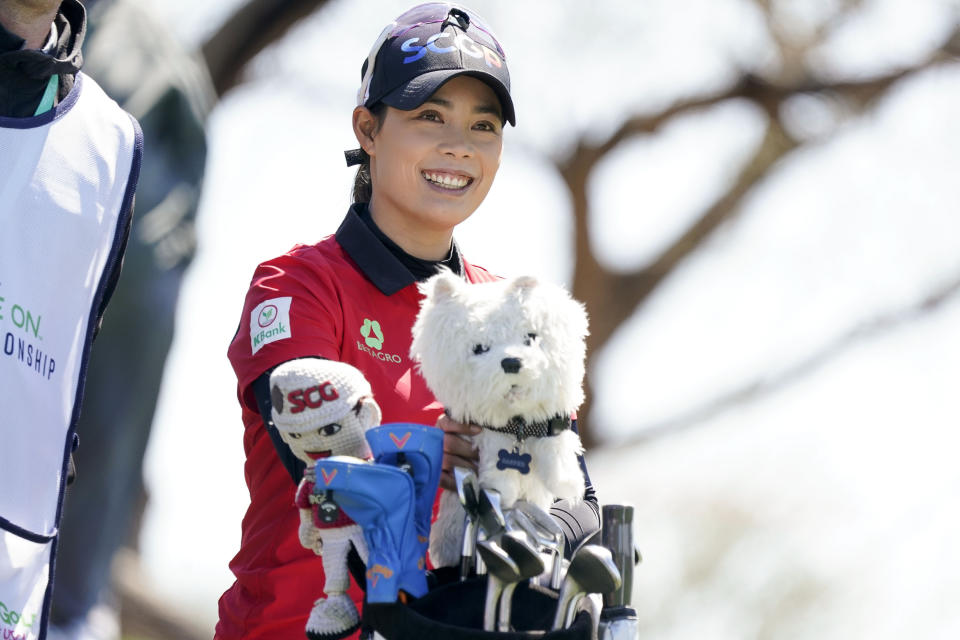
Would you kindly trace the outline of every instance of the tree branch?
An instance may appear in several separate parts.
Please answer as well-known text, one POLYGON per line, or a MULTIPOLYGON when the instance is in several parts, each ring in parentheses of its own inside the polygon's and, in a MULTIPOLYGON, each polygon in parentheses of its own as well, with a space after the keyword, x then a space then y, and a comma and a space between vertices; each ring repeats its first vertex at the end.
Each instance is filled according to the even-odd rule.
POLYGON ((327 4, 329 0, 250 0, 228 19, 202 46, 202 52, 219 98, 240 82, 244 68, 252 59, 269 45, 283 37, 294 24, 327 4))
POLYGON ((947 39, 942 46, 921 62, 877 77, 834 81, 808 76, 791 83, 772 83, 752 74, 744 74, 734 85, 715 93, 679 101, 658 113, 649 115, 638 115, 628 119, 605 140, 597 144, 589 144, 583 138, 570 156, 555 162, 562 173, 573 163, 583 163, 591 168, 613 149, 636 136, 655 132, 666 123, 677 117, 717 105, 730 100, 741 99, 753 102, 773 117, 777 116, 780 107, 788 99, 797 95, 825 93, 849 100, 863 109, 902 78, 955 58, 960 52, 960 28, 947 39))
MULTIPOLYGON (((771 83, 748 73, 731 87, 719 92, 678 102, 657 114, 636 116, 628 119, 605 140, 594 144, 582 138, 571 154, 555 163, 568 188, 573 204, 575 243, 573 295, 582 301, 591 313, 591 331, 587 344, 589 358, 600 351, 620 325, 632 316, 663 282, 721 226, 741 212, 743 199, 767 176, 773 166, 800 145, 786 132, 781 119, 781 107, 786 100, 800 94, 831 94, 843 99, 859 111, 864 111, 901 79, 949 59, 960 49, 960 30, 959 26, 943 45, 918 64, 872 78, 845 80, 827 80, 809 75, 793 82, 771 83), (590 206, 587 197, 587 185, 593 170, 603 157, 622 143, 636 136, 655 131, 674 118, 735 99, 749 100, 768 114, 768 127, 764 140, 753 157, 726 191, 678 237, 646 266, 628 273, 618 273, 605 268, 594 255, 589 230, 590 206)), ((582 436, 588 449, 594 442, 588 426, 593 393, 588 381, 586 385, 586 398, 580 412, 587 420, 582 436)))
POLYGON ((857 344, 883 335, 910 324, 940 310, 955 298, 960 297, 960 273, 944 284, 932 290, 916 302, 863 321, 830 340, 804 358, 774 375, 761 376, 733 390, 678 416, 650 425, 637 427, 635 435, 610 443, 606 446, 619 447, 639 445, 695 427, 725 411, 750 402, 756 401, 788 387, 826 365, 857 344))

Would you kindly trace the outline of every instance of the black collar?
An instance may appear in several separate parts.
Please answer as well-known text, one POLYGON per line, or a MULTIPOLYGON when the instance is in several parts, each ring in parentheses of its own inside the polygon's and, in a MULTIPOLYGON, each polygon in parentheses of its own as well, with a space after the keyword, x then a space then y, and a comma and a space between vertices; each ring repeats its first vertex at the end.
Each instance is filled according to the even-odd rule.
POLYGON ((78 0, 64 0, 55 19, 58 31, 58 41, 52 56, 37 50, 22 50, 23 40, 0 26, 0 116, 19 117, 31 117, 38 105, 51 75, 60 75, 58 97, 61 101, 73 87, 74 78, 82 66, 81 46, 86 31, 86 12, 78 0))
POLYGON ((522 416, 516 416, 510 419, 504 427, 497 427, 481 424, 482 428, 515 436, 517 440, 521 442, 528 437, 546 437, 558 435, 571 427, 571 418, 567 415, 557 415, 545 421, 528 424, 522 416))
POLYGON ((335 235, 336 240, 369 280, 385 295, 389 296, 417 282, 422 281, 435 274, 441 266, 446 266, 462 276, 463 269, 459 249, 454 241, 447 259, 439 261, 427 261, 409 255, 378 229, 370 217, 367 203, 353 203, 335 235))

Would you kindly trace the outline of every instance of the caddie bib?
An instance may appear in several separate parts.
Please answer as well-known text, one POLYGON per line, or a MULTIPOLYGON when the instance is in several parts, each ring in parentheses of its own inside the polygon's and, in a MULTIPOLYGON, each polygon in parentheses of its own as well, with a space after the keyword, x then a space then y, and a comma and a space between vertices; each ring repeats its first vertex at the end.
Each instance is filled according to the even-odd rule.
POLYGON ((73 90, 55 109, 31 118, 0 118, 0 440, 0 632, 3 638, 43 638, 52 587, 51 582, 67 464, 83 391, 83 381, 98 314, 111 276, 118 268, 140 165, 142 138, 139 126, 88 77, 78 73, 73 90))

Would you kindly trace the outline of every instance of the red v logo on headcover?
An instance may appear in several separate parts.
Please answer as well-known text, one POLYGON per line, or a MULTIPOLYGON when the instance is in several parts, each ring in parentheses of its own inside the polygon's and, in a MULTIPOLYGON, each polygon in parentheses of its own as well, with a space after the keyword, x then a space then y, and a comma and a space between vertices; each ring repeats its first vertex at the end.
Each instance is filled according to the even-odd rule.
POLYGON ((321 472, 326 485, 329 485, 332 480, 337 474, 338 470, 334 469, 328 473, 326 469, 321 468, 321 472))
POLYGON ((405 445, 408 441, 412 433, 413 432, 407 432, 402 438, 398 438, 397 436, 392 433, 388 433, 391 439, 397 447, 399 449, 403 449, 405 445))

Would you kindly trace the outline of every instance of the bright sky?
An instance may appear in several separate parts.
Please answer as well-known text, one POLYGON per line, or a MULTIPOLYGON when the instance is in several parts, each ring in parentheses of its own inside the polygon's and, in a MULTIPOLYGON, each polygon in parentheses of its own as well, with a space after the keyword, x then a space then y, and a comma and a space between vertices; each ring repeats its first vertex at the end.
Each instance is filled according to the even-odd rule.
MULTIPOLYGON (((953 638, 960 630, 958 583, 942 569, 958 563, 960 473, 954 464, 960 413, 953 382, 960 378, 960 303, 955 302, 924 320, 856 345, 798 384, 649 447, 590 453, 588 464, 603 501, 637 504, 637 537, 647 561, 638 569, 634 603, 656 638, 744 638, 777 623, 793 637, 953 638)), ((716 235, 613 340, 593 371, 602 436, 619 439, 787 366, 863 320, 914 301, 944 278, 960 275, 960 155, 960 66, 955 64, 904 83, 868 118, 843 124, 839 138, 798 152, 752 195, 741 219, 716 235)), ((231 93, 211 115, 209 169, 199 222, 201 248, 182 290, 178 329, 145 466, 152 499, 143 539, 144 562, 162 593, 213 628, 218 595, 233 581, 226 564, 238 548, 241 518, 247 503, 235 381, 225 356, 253 267, 298 242, 312 243, 335 230, 346 209, 352 173, 343 166, 342 150, 354 146, 348 124, 362 60, 382 25, 408 6, 404 1, 335 2, 254 63, 251 82, 231 93)), ((571 222, 564 187, 544 156, 565 149, 580 135, 603 136, 631 109, 654 110, 673 99, 721 86, 738 67, 772 65, 762 25, 750 2, 705 0, 591 3, 490 1, 472 3, 496 30, 509 56, 519 128, 508 131, 502 169, 488 200, 456 235, 470 259, 504 275, 531 273, 562 283, 570 277, 571 222)), ((596 244, 612 267, 639 267, 719 193, 761 136, 762 120, 748 105, 730 104, 678 121, 652 137, 628 143, 605 160, 591 184, 596 244)), ((883 0, 846 26, 817 58, 831 73, 874 72, 914 61, 957 22, 959 2, 883 0)), ((172 0, 153 6, 186 42, 197 42, 237 2, 172 0)), ((829 104, 792 104, 795 127, 813 134, 832 124, 829 104)), ((801 25, 835 1, 793 3, 790 24, 801 25)))

